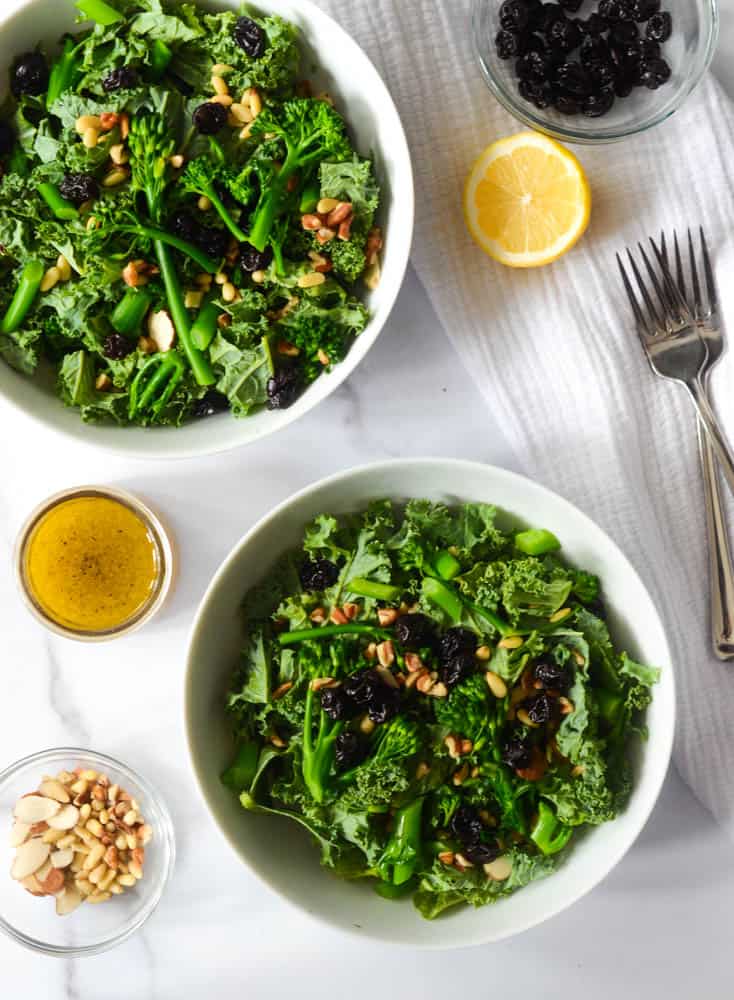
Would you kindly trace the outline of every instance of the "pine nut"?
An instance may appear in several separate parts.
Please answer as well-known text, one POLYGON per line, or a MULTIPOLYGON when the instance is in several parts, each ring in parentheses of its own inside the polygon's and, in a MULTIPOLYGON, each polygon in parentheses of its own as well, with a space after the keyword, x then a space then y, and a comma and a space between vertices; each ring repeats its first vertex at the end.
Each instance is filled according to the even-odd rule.
POLYGON ((240 139, 245 140, 251 138, 251 123, 245 126, 240 132, 239 135, 240 139))
POLYGON ((322 285, 326 280, 324 274, 316 272, 311 272, 301 276, 298 280, 298 286, 303 289, 313 288, 322 285))
POLYGON ((88 115, 82 115, 75 121, 75 129, 78 134, 82 135, 89 129, 102 130, 102 122, 100 116, 88 115))
POLYGON ((490 660, 491 656, 491 651, 489 646, 484 645, 479 647, 476 651, 475 655, 477 660, 481 662, 486 662, 490 660))
POLYGON ((445 738, 444 743, 451 757, 457 760, 461 757, 460 741, 454 734, 450 734, 445 738))
POLYGON ((103 834, 103 828, 101 824, 95 819, 91 819, 87 822, 86 827, 94 836, 99 837, 103 834))
POLYGON ((262 112, 262 100, 258 90, 253 87, 245 90, 242 96, 242 104, 250 107, 253 119, 255 119, 262 112))
POLYGON ((439 861, 443 864, 448 866, 452 866, 454 862, 454 852, 450 851, 440 852, 437 856, 439 861))
POLYGON ((83 132, 82 139, 83 143, 86 148, 93 148, 97 145, 99 137, 99 132, 97 128, 89 127, 83 132))
POLYGON ((97 845, 92 847, 83 865, 83 871, 92 871, 99 864, 105 853, 105 846, 98 842, 97 845))
POLYGON ((252 121, 252 115, 248 107, 240 103, 233 103, 230 107, 230 113, 234 121, 233 123, 237 128, 252 121))
POLYGON ((103 892, 107 891, 116 878, 116 871, 108 869, 105 875, 98 881, 98 890, 103 892))
POLYGON ((415 775, 416 780, 420 780, 425 777, 429 774, 431 770, 430 766, 427 762, 423 761, 418 766, 416 770, 415 775))
POLYGON ((364 653, 366 660, 372 661, 376 659, 377 655, 377 643, 372 642, 367 645, 364 653))
POLYGON ((46 292, 51 290, 59 281, 61 277, 61 274, 58 267, 52 265, 45 273, 41 282, 40 289, 41 292, 46 292))
POLYGON ((133 850, 137 843, 136 837, 132 834, 126 834, 126 843, 129 850, 133 850))
POLYGON ((210 103, 215 103, 220 104, 225 107, 230 107, 233 102, 233 98, 228 94, 220 94, 218 93, 212 98, 210 103))
POLYGON ((208 197, 203 195, 199 197, 197 204, 200 211, 205 212, 210 211, 212 207, 212 203, 208 197))
POLYGON ((90 872, 88 877, 90 882, 95 885, 99 883, 102 878, 104 877, 108 870, 107 866, 103 863, 101 863, 90 872))
POLYGON ((559 702, 561 713, 561 715, 568 715, 573 713, 575 709, 574 705, 568 698, 564 697, 560 697, 559 702))
POLYGON ((67 281, 71 278, 71 268, 69 262, 63 254, 60 254, 57 259, 57 263, 56 265, 60 274, 60 280, 67 281))
POLYGON ((87 896, 86 901, 87 903, 91 903, 93 904, 105 902, 111 898, 111 893, 98 891, 99 892, 93 892, 87 896))
POLYGON ((538 724, 533 722, 525 709, 518 709, 517 714, 517 719, 522 723, 530 728, 539 728, 538 724))
POLYGON ((510 636, 502 639, 498 644, 498 648, 512 650, 520 648, 524 643, 522 636, 510 636))
POLYGON ((381 268, 379 260, 375 259, 365 272, 364 277, 364 283, 367 288, 372 291, 376 290, 379 286, 381 279, 381 268))
POLYGON ((453 786, 461 786, 469 775, 469 766, 466 762, 462 767, 453 774, 452 779, 453 786))
POLYGON ((502 699, 506 697, 508 690, 505 681, 498 675, 492 671, 487 671, 486 676, 485 674, 487 684, 493 695, 498 699, 502 699))
POLYGON ((229 280, 227 274, 223 272, 219 272, 214 276, 214 280, 217 285, 223 285, 229 280))
POLYGON ((174 154, 169 158, 169 162, 171 166, 175 169, 180 169, 184 164, 184 158, 182 154, 174 154))
POLYGON ((122 144, 115 144, 110 147, 109 154, 110 158, 114 164, 119 165, 126 164, 129 160, 129 155, 124 145, 122 144))
POLYGON ((587 663, 584 657, 578 650, 573 650, 572 655, 575 661, 578 666, 583 666, 587 663))
POLYGON ((103 179, 101 184, 105 187, 114 187, 121 184, 127 180, 128 174, 126 170, 121 168, 109 172, 103 179))
POLYGON ((115 846, 118 851, 124 851, 127 847, 127 840, 125 834, 119 834, 115 841, 115 846))
POLYGON ((130 875, 134 876, 136 880, 141 879, 143 875, 143 871, 140 865, 134 861, 129 862, 129 871, 130 875))
POLYGON ((567 607, 560 609, 553 614, 549 618, 549 622, 552 624, 558 623, 567 617, 572 613, 572 609, 567 607))
POLYGON ((440 682, 434 684, 428 692, 429 696, 436 698, 444 698, 448 697, 448 689, 444 683, 440 682))
POLYGON ((137 814, 134 809, 130 809, 123 817, 123 823, 127 826, 133 826, 137 822, 138 818, 137 814))
POLYGON ((322 689, 328 687, 334 683, 334 679, 330 677, 319 677, 312 680, 310 684, 311 691, 317 692, 322 689))
POLYGON ((127 887, 133 887, 136 883, 136 879, 133 875, 129 874, 124 874, 117 877, 120 885, 127 887))
POLYGON ((222 76, 227 74, 233 71, 234 67, 227 64, 221 63, 216 63, 212 68, 212 76, 222 76))
POLYGON ((229 89, 225 80, 219 75, 213 75, 211 79, 211 85, 217 95, 229 95, 229 89))
POLYGON ((192 309, 198 309, 201 305, 203 295, 203 291, 198 291, 188 290, 185 294, 184 302, 186 307, 192 309))
POLYGON ((129 115, 125 112, 124 112, 119 115, 120 134, 123 141, 126 140, 129 135, 130 125, 129 115))
POLYGON ((369 735, 373 732, 376 727, 376 725, 366 714, 360 722, 359 727, 361 732, 365 735, 369 735))
POLYGON ((252 279, 255 284, 261 284, 265 282, 266 278, 266 271, 259 270, 252 273, 252 279))
POLYGON ((323 198, 318 202, 316 212, 321 215, 328 215, 336 209, 339 204, 339 200, 332 198, 323 198))
POLYGON ((225 303, 230 303, 234 301, 237 295, 236 287, 229 281, 222 286, 222 298, 225 303))

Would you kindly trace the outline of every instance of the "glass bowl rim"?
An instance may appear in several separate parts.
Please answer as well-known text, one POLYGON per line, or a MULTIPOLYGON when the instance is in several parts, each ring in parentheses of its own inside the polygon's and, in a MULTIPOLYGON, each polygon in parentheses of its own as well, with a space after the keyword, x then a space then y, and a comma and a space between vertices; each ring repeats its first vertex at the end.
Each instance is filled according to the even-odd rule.
POLYGON ((157 614, 167 599, 174 581, 176 570, 176 556, 172 536, 158 514, 136 495, 122 488, 104 485, 86 484, 63 489, 45 498, 32 510, 23 523, 16 538, 13 555, 16 582, 25 606, 46 629, 66 638, 81 642, 103 642, 122 637, 138 630, 157 614), (137 612, 117 626, 95 631, 82 631, 59 623, 46 614, 34 598, 27 583, 24 565, 25 552, 34 530, 44 516, 58 505, 83 496, 98 496, 118 502, 129 509, 143 521, 154 539, 160 561, 156 588, 148 600, 137 612))
POLYGON ((176 851, 173 822, 165 802, 155 787, 145 778, 132 768, 108 754, 79 747, 53 747, 33 753, 17 760, 0 771, 0 788, 10 779, 27 767, 66 758, 72 758, 98 765, 105 765, 119 772, 142 789, 153 804, 158 813, 156 821, 156 842, 162 844, 163 856, 163 873, 157 889, 141 906, 139 914, 120 931, 92 944, 86 945, 54 945, 34 938, 15 927, 0 913, 0 931, 27 949, 53 957, 66 958, 100 954, 124 942, 143 926, 156 909, 170 880, 175 865, 176 851))
POLYGON ((718 41, 720 29, 719 0, 703 0, 710 15, 709 35, 704 59, 699 71, 682 86, 673 105, 631 127, 601 129, 596 133, 580 133, 572 128, 566 128, 552 124, 540 113, 535 113, 530 104, 518 99, 500 84, 482 50, 480 26, 480 18, 489 0, 472 0, 471 28, 473 50, 484 81, 499 103, 514 117, 524 124, 557 140, 569 143, 591 146, 614 143, 646 132, 667 120, 680 109, 699 84, 710 67, 718 41))

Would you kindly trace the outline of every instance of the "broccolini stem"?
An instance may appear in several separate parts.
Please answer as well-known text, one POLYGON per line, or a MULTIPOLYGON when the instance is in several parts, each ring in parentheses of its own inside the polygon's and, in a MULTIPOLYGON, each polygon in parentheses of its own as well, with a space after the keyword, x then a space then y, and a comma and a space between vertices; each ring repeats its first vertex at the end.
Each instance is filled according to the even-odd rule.
POLYGON ((154 79, 160 79, 167 68, 173 57, 173 51, 162 41, 156 38, 151 48, 151 71, 154 79))
POLYGON ((387 639, 390 633, 386 631, 370 625, 351 624, 345 625, 324 626, 311 629, 298 630, 281 634, 277 637, 279 644, 284 647, 295 645, 308 640, 318 640, 347 635, 369 635, 374 638, 387 639))
POLYGON ((369 580, 364 578, 354 578, 345 585, 345 591, 352 594, 382 601, 395 601, 400 597, 401 593, 400 588, 387 584, 369 580))
POLYGON ((541 800, 538 806, 538 818, 530 834, 532 841, 536 844, 543 854, 549 856, 559 853, 569 842, 573 834, 573 828, 562 823, 551 806, 541 800))
POLYGON ((217 328, 217 321, 221 311, 216 302, 210 301, 201 308, 191 328, 191 339, 195 347, 203 351, 208 349, 215 335, 217 328))
POLYGON ((423 801, 422 796, 399 810, 395 816, 393 827, 393 831, 378 867, 379 874, 383 881, 396 886, 403 885, 412 877, 420 861, 422 841, 421 828, 423 801))
POLYGON ((552 533, 544 529, 532 529, 516 534, 514 539, 516 548, 527 555, 536 556, 540 556, 561 549, 561 544, 557 537, 552 533))
POLYGON ((461 573, 461 565, 459 561, 453 554, 446 550, 444 550, 438 553, 434 561, 434 566, 437 573, 441 579, 449 581, 453 579, 461 573))
POLYGON ((53 184, 49 182, 43 182, 39 184, 38 189, 40 195, 57 218, 64 221, 69 221, 78 217, 79 213, 76 207, 69 201, 62 196, 58 188, 53 184))
POLYGON ((0 332, 7 334, 15 332, 22 324, 36 297, 45 272, 43 262, 36 260, 30 260, 25 265, 20 278, 18 286, 0 326, 0 332))
POLYGON ((207 189, 206 194, 220 218, 228 230, 235 238, 239 242, 248 242, 248 237, 244 232, 235 222, 213 186, 209 185, 207 189))
POLYGON ((137 331, 154 298, 150 292, 143 288, 129 288, 112 313, 110 321, 115 330, 122 334, 131 334, 137 331))
POLYGON ((152 240, 157 240, 179 251, 190 258, 209 274, 216 274, 219 269, 219 265, 192 243, 158 228, 146 225, 142 224, 120 226, 118 231, 143 235, 152 240))
POLYGON ((125 19, 122 14, 102 0, 76 0, 76 7, 90 20, 92 20, 103 26, 108 26, 125 19))
POLYGON ((50 75, 46 98, 46 108, 50 109, 57 99, 72 86, 77 72, 79 61, 77 57, 77 52, 83 42, 76 46, 73 38, 67 36, 64 41, 62 53, 53 65, 50 75))
POLYGON ((167 245, 160 240, 155 240, 154 245, 166 292, 167 299, 175 328, 197 383, 203 386, 212 385, 216 380, 208 358, 200 351, 195 348, 191 340, 188 311, 185 306, 179 280, 167 245))

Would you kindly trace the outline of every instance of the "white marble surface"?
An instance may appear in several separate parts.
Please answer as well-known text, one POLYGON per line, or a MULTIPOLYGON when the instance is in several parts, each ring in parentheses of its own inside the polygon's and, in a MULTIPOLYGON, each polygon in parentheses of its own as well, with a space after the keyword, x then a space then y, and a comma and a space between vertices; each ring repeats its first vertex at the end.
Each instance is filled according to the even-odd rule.
MULTIPOLYGON (((622 991, 651 1000, 685 1000, 696 993, 718 1000, 732 997, 729 909, 734 898, 734 863, 731 846, 673 772, 649 824, 631 853, 593 894, 550 923, 501 945, 453 954, 414 954, 360 943, 329 932, 288 909, 243 869, 207 816, 190 773, 182 723, 182 679, 187 630, 198 601, 215 568, 244 530, 274 503, 326 473, 379 458, 423 454, 460 456, 512 466, 515 461, 449 346, 416 279, 410 274, 391 322, 367 361, 338 393, 298 425, 255 447, 220 457, 163 466, 108 457, 47 438, 0 403, 0 628, 4 690, 0 705, 0 766, 45 746, 78 744, 109 752, 144 772, 165 791, 178 832, 179 865, 161 906, 144 930, 116 951, 76 962, 36 957, 5 939, 0 940, 0 997, 49 1000, 196 1000, 210 992, 219 998, 344 997, 480 997, 617 1000, 622 991), (105 647, 86 647, 50 637, 28 617, 14 589, 10 561, 13 538, 28 509, 53 490, 91 480, 121 484, 145 496, 168 517, 179 541, 183 572, 174 596, 161 618, 139 634, 105 647)), ((717 69, 734 97, 734 10, 727 0, 717 69)), ((0 897, 16 888, 0 879, 0 897)))

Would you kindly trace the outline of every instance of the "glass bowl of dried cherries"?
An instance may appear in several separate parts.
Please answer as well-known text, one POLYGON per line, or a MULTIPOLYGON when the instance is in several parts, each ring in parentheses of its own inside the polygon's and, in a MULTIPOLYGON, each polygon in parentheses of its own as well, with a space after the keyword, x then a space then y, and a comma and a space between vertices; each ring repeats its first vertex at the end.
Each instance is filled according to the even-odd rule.
POLYGON ((564 141, 588 144, 613 142, 650 129, 677 111, 700 81, 712 59, 719 31, 718 0, 533 0, 474 0, 473 36, 480 67, 490 89, 507 110, 528 125, 564 141))

